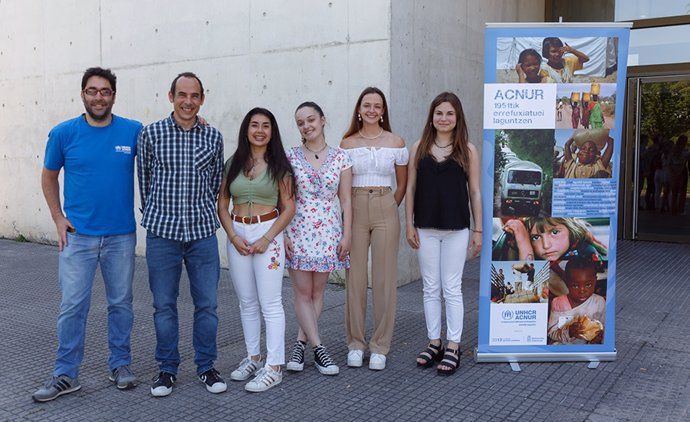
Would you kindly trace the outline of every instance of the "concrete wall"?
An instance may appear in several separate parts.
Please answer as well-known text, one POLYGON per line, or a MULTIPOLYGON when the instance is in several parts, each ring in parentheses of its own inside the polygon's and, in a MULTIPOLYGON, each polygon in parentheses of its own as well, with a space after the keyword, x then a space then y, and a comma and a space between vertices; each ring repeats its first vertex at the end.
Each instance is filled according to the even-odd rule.
MULTIPOLYGON (((167 115, 172 109, 166 93, 174 76, 183 71, 195 71, 204 82, 207 99, 200 113, 224 133, 227 157, 234 151, 240 122, 246 112, 254 106, 266 106, 277 115, 283 138, 290 146, 300 141, 293 117, 295 107, 302 101, 313 100, 321 104, 328 117, 327 138, 330 145, 337 145, 346 127, 356 97, 365 86, 374 85, 389 90, 390 5, 388 1, 302 1, 250 0, 242 1, 208 0, 194 3, 178 0, 139 1, 49 0, 0 0, 0 176, 4 182, 0 184, 0 236, 11 238, 21 235, 32 240, 50 242, 56 239, 54 227, 40 190, 40 175, 47 133, 55 124, 84 112, 80 97, 80 80, 85 68, 96 65, 112 68, 118 77, 118 90, 114 113, 149 123, 167 115), (366 7, 371 13, 360 13, 366 7)), ((144 250, 144 232, 139 228, 138 253, 144 250)))
MULTIPOLYGON (((395 131, 404 137, 409 147, 420 138, 428 112, 428 107, 435 96, 444 91, 451 91, 457 94, 462 101, 471 140, 482 151, 482 129, 484 54, 484 30, 486 22, 544 22, 544 0, 538 0, 412 0, 392 2, 390 95, 391 120, 395 131)), ((406 243, 404 229, 401 238, 400 273, 415 280, 419 276, 416 256, 406 243)))
MULTIPOLYGON (((365 86, 377 86, 388 93, 394 130, 411 144, 418 137, 428 103, 440 90, 454 90, 465 100, 472 138, 480 139, 484 21, 543 21, 543 0, 434 1, 392 0, 206 0, 194 3, 180 0, 0 0, 0 179, 0 237, 14 238, 20 235, 35 241, 53 242, 57 237, 40 189, 40 175, 46 136, 53 125, 84 112, 79 95, 81 74, 88 67, 96 65, 111 68, 118 77, 118 90, 114 113, 149 123, 171 112, 166 92, 173 77, 184 70, 196 72, 205 84, 207 98, 201 112, 225 136, 227 157, 235 150, 238 126, 246 111, 255 106, 267 107, 276 114, 286 144, 295 145, 299 138, 293 119, 294 108, 305 99, 318 102, 328 115, 327 141, 336 146, 347 126, 355 100, 365 86)), ((415 260, 405 242, 401 242, 401 282, 417 277, 415 260)), ((139 229, 138 253, 144 252, 144 232, 139 229)))

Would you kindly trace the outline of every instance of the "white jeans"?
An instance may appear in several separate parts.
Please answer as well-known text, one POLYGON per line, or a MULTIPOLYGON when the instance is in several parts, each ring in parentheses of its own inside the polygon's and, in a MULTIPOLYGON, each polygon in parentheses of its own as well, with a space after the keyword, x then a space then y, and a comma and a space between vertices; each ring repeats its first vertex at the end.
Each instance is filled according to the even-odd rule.
POLYGON ((419 242, 418 257, 423 283, 423 299, 428 339, 441 339, 441 320, 442 316, 441 293, 442 289, 446 310, 447 340, 459 343, 462 336, 464 312, 462 290, 462 276, 466 257, 469 238, 469 229, 457 231, 430 229, 418 229, 419 242))
MULTIPOLYGON (((274 239, 263 254, 242 256, 231 243, 227 242, 229 269, 235 291, 239 299, 240 313, 248 356, 260 355, 261 323, 260 312, 263 316, 266 327, 266 344, 267 348, 266 363, 270 365, 281 365, 285 363, 285 317, 282 301, 282 282, 285 258, 283 234, 281 231, 274 239)), ((272 226, 274 220, 253 224, 245 224, 233 221, 234 232, 250 244, 261 238, 272 226)))

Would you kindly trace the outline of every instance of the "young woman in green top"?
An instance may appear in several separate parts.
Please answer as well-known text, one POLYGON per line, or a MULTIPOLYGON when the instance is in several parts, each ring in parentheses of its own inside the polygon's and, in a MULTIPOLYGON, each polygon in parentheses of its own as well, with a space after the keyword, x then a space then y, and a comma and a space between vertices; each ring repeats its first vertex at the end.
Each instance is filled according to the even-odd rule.
POLYGON ((282 303, 282 283, 285 255, 283 231, 295 214, 295 198, 293 173, 282 143, 276 119, 270 111, 262 108, 254 108, 245 117, 240 127, 237 150, 226 163, 226 171, 221 185, 218 203, 218 215, 228 238, 227 249, 231 278, 240 303, 240 312, 248 355, 231 375, 232 380, 243 381, 255 373, 255 378, 245 386, 246 391, 257 392, 264 391, 280 383, 282 379, 281 365, 285 363, 285 318, 282 303), (260 351, 261 319, 262 313, 266 326, 267 355, 264 367, 260 351), (232 214, 229 210, 231 200, 232 214))

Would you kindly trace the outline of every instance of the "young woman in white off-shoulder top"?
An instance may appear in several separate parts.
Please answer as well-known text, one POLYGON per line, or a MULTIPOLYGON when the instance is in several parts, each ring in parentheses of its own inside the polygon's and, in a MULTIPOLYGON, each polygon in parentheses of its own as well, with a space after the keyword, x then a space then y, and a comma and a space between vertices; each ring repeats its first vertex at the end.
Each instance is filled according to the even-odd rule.
POLYGON ((350 126, 340 145, 349 155, 353 162, 352 198, 353 214, 350 268, 347 272, 346 321, 347 339, 349 351, 347 361, 349 367, 362 367, 364 351, 370 350, 369 368, 373 370, 384 370, 393 334, 396 306, 397 264, 400 230, 398 207, 406 192, 408 153, 402 138, 391 131, 387 105, 383 92, 377 88, 368 87, 360 94, 353 112, 350 126), (365 338, 368 277, 369 245, 371 246, 374 331, 367 345, 365 338))

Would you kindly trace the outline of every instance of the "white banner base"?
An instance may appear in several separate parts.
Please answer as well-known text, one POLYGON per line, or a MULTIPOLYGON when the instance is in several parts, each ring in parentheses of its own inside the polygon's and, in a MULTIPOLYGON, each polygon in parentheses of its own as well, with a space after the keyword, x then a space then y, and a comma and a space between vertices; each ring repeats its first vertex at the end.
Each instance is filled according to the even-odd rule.
POLYGON ((575 352, 571 353, 563 352, 547 352, 541 353, 537 352, 531 353, 479 353, 476 348, 474 358, 476 363, 483 363, 498 362, 502 363, 521 362, 545 362, 550 361, 554 362, 577 361, 598 362, 611 361, 615 361, 617 356, 617 351, 609 352, 575 352))

